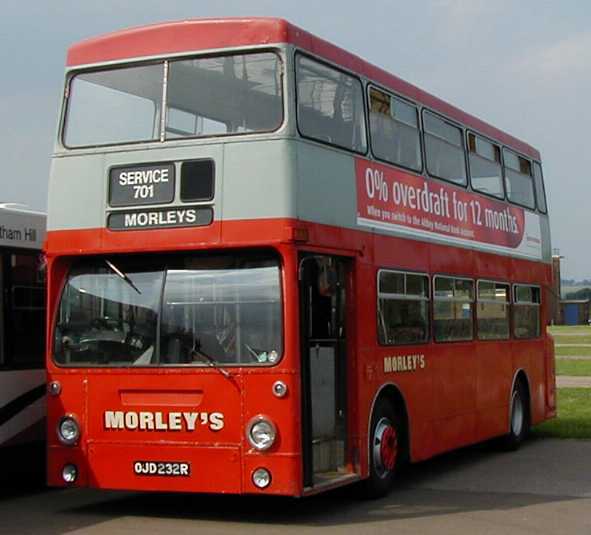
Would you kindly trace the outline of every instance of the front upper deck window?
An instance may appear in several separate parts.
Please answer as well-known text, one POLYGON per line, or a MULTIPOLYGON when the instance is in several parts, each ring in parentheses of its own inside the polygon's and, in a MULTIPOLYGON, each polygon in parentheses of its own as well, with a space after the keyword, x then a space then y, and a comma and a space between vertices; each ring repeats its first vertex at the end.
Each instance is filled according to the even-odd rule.
POLYGON ((76 74, 70 82, 63 137, 64 145, 71 148, 155 141, 162 139, 231 135, 275 131, 283 122, 282 69, 279 56, 271 52, 261 52, 167 61, 151 65, 120 67, 76 74), (166 102, 165 121, 161 118, 162 102, 166 102), (165 65, 169 66, 165 90, 165 65))
POLYGON ((169 65, 166 136, 168 138, 208 136, 273 131, 281 125, 283 112, 282 107, 281 65, 277 55, 269 52, 254 54, 246 54, 172 61, 169 65))
POLYGON ((232 254, 200 254, 154 258, 134 257, 115 259, 97 259, 81 262, 71 271, 62 294, 54 336, 54 360, 60 365, 80 367, 99 366, 189 366, 274 364, 282 353, 282 305, 279 260, 271 253, 236 253, 232 254))
POLYGON ((90 72, 79 74, 73 78, 70 85, 66 121, 64 132, 64 144, 69 147, 91 146, 157 140, 159 136, 160 113, 164 70, 160 64, 90 72))

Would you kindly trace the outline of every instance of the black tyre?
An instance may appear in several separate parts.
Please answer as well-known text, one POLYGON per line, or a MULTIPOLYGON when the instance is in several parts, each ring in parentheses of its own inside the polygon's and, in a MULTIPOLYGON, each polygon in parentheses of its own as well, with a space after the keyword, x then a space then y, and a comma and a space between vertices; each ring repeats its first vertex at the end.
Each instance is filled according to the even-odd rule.
POLYGON ((385 495, 392 488, 396 474, 403 458, 403 437, 399 419, 390 401, 384 398, 379 398, 374 408, 371 422, 369 442, 369 450, 370 474, 368 479, 364 481, 363 490, 365 498, 377 498, 385 495))
POLYGON ((503 445, 506 450, 513 451, 518 449, 529 433, 530 425, 529 399, 526 389, 521 381, 517 381, 513 389, 511 400, 509 427, 509 431, 503 440, 503 445))

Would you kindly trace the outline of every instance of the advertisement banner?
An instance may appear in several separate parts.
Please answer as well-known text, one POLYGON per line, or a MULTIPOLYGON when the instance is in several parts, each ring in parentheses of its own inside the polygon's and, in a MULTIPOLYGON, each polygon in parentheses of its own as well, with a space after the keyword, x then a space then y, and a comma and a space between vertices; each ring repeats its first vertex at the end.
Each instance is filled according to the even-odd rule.
POLYGON ((510 252, 537 259, 542 257, 540 221, 538 216, 519 207, 470 192, 455 186, 408 173, 404 171, 362 159, 356 159, 357 219, 359 225, 384 229, 417 236, 437 236, 453 243, 475 243, 482 249, 500 252, 510 252))

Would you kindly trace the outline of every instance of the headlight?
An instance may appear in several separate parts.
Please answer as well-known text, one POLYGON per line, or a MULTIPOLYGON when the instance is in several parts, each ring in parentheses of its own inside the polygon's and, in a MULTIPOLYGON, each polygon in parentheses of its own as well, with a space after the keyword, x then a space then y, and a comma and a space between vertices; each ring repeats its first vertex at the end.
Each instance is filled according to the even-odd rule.
POLYGON ((73 416, 64 416, 60 421, 58 425, 57 432, 58 437, 61 443, 68 446, 74 445, 80 437, 80 428, 78 423, 73 416))
POLYGON ((258 415, 250 421, 247 427, 247 437, 250 444, 257 450, 262 451, 269 449, 273 444, 276 438, 276 427, 272 422, 262 415, 258 415))

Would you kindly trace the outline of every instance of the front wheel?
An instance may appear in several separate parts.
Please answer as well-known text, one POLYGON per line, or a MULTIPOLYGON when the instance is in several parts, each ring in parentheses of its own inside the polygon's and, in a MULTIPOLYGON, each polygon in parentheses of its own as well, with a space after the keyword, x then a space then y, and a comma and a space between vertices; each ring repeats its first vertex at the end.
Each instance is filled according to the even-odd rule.
POLYGON ((402 449, 401 430, 398 417, 391 403, 386 398, 380 398, 377 402, 372 415, 369 442, 369 451, 370 473, 369 477, 364 483, 364 496, 371 498, 378 498, 388 493, 392 486, 402 457, 402 449))

